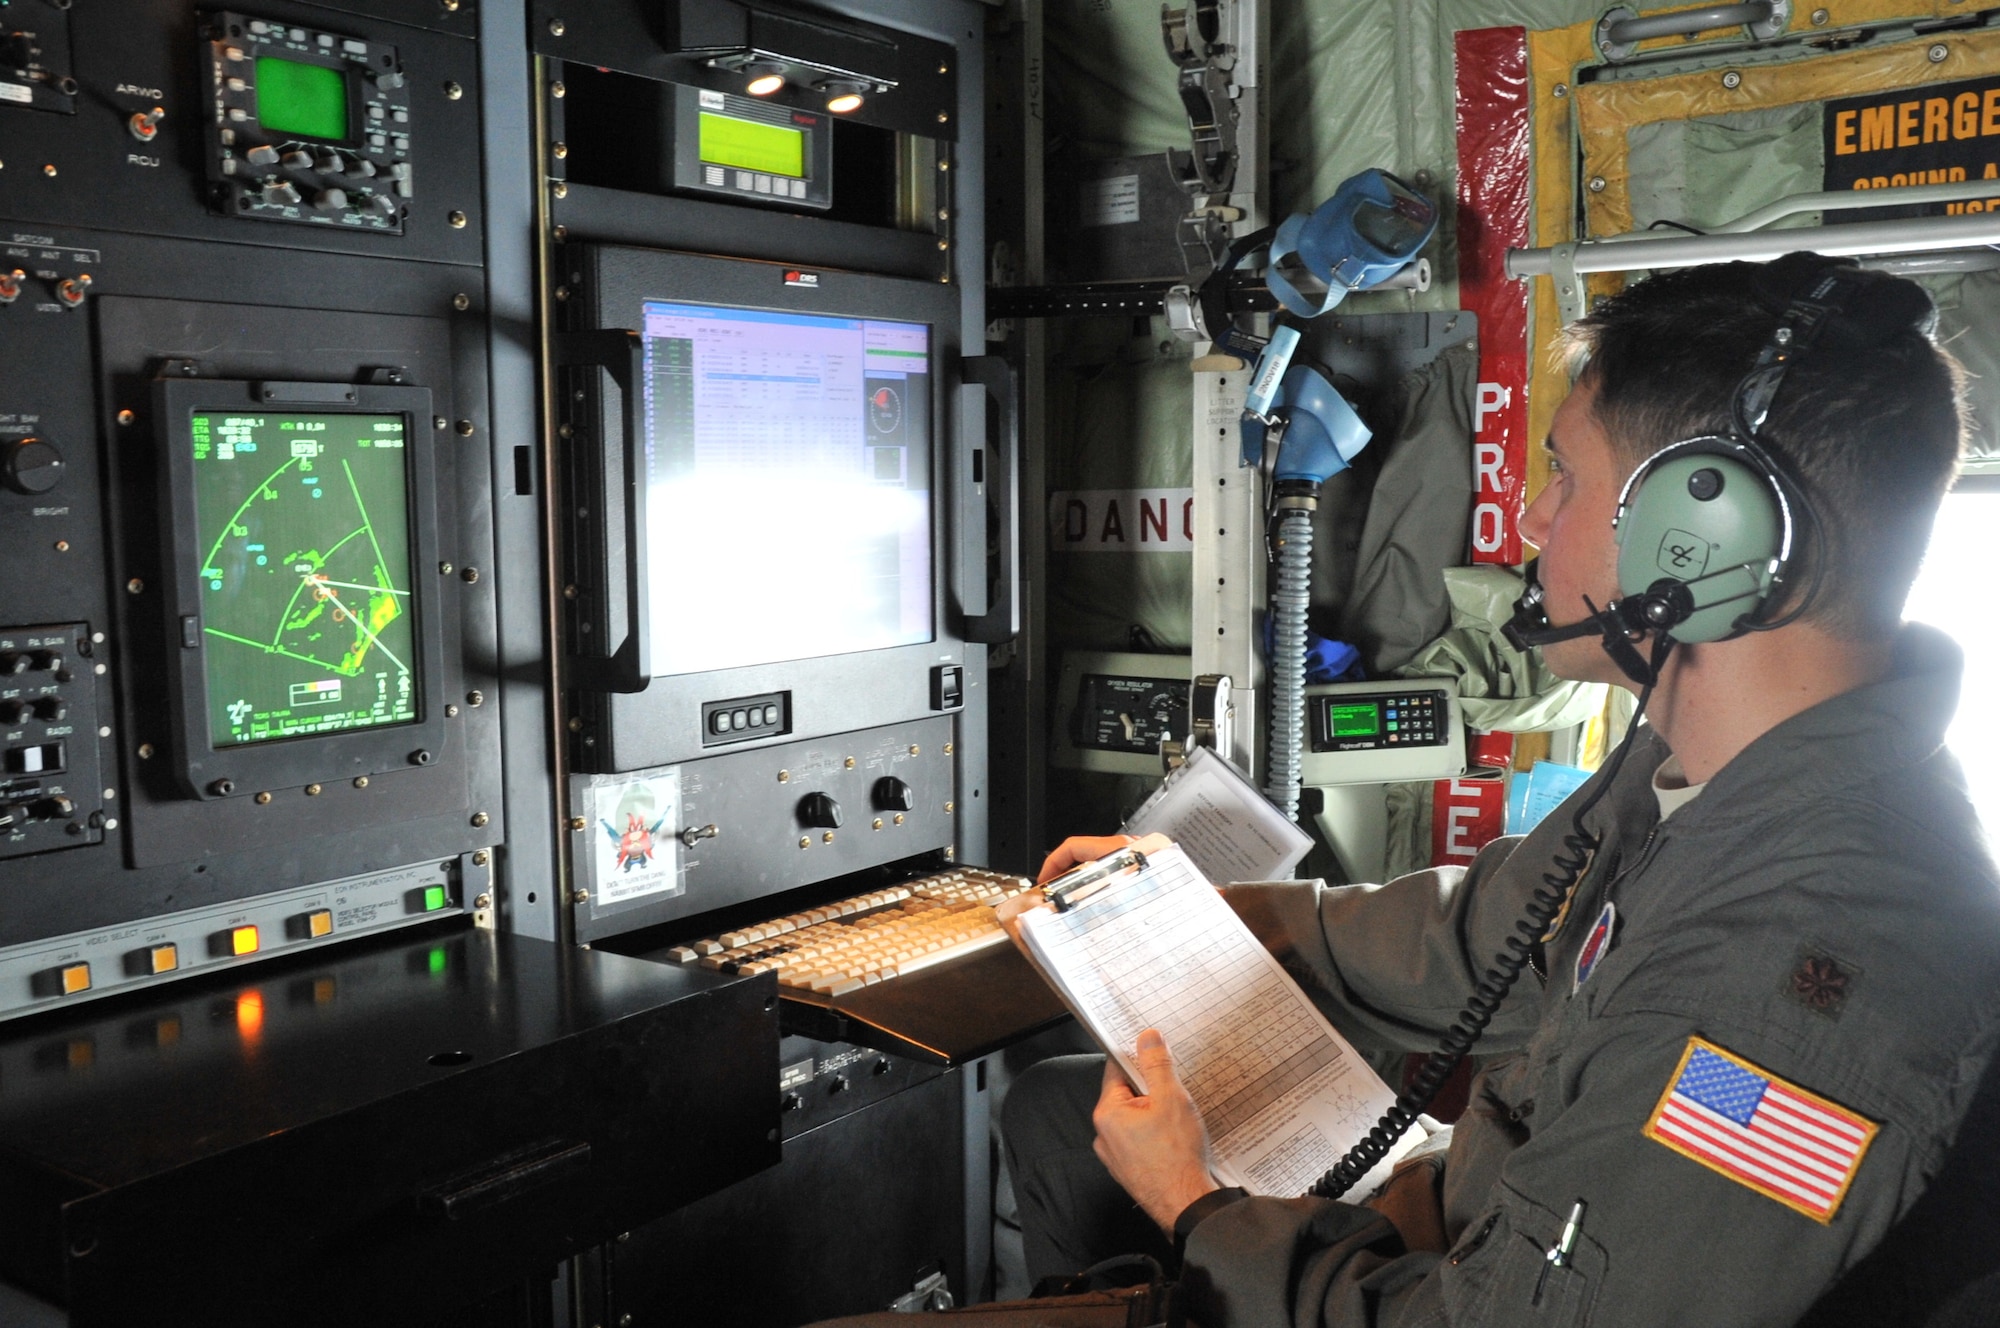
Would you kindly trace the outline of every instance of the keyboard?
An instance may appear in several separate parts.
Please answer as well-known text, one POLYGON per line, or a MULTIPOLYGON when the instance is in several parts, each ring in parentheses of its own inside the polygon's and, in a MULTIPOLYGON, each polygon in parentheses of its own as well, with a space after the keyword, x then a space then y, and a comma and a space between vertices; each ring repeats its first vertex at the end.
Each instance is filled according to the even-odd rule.
POLYGON ((737 929, 666 951, 671 960, 732 974, 775 973, 783 997, 821 1003, 965 957, 1009 941, 993 910, 1003 900, 1033 888, 1028 878, 971 867, 936 874, 737 929))

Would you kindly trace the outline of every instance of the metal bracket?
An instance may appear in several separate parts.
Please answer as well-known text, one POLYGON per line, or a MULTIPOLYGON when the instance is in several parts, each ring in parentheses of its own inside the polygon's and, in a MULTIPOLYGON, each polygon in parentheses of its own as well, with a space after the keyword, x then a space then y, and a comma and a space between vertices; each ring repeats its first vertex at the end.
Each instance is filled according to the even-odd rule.
POLYGON ((1196 678, 1190 691, 1190 713, 1189 740, 1192 745, 1209 748, 1227 757, 1232 747, 1234 709, 1231 697, 1233 683, 1227 674, 1204 674, 1196 678))
POLYGON ((1553 246, 1550 251, 1551 274, 1553 279, 1561 324, 1566 326, 1583 317, 1586 311, 1585 284, 1575 265, 1578 245, 1575 241, 1553 246))

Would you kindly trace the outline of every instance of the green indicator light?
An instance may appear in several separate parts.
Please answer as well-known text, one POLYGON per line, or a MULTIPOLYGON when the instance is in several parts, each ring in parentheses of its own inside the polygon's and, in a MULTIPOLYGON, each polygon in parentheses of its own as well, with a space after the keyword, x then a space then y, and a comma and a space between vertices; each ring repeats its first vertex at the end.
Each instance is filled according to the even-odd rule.
POLYGON ((347 77, 338 69, 272 57, 259 57, 256 61, 258 117, 264 129, 276 134, 292 134, 315 139, 342 141, 349 139, 347 77))
MULTIPOLYGON (((425 912, 435 911, 445 907, 448 901, 445 887, 438 885, 434 885, 425 889, 423 899, 425 912)), ((434 961, 443 952, 433 951, 434 961)))
POLYGON ((1334 704, 1329 706, 1329 722, 1335 738, 1373 736, 1381 731, 1380 710, 1372 703, 1342 705, 1334 704))
POLYGON ((699 116, 698 152, 702 161, 724 166, 798 178, 804 177, 804 133, 799 130, 721 115, 703 112, 699 116))
POLYGON ((435 947, 428 952, 428 966, 431 974, 441 974, 447 970, 447 951, 442 947, 435 947))

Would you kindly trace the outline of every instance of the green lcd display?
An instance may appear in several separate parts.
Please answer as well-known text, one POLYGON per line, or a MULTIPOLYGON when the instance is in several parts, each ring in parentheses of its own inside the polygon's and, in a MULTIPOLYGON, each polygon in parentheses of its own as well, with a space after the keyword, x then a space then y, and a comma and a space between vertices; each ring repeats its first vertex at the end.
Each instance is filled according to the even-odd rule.
POLYGON ((702 161, 728 167, 796 178, 804 177, 804 134, 801 130, 732 117, 704 111, 700 113, 698 152, 702 161))
POLYGON ((262 55, 255 61, 259 120, 267 132, 321 140, 344 141, 350 138, 347 80, 342 70, 262 55))
POLYGON ((195 412, 190 419, 197 513, 203 665, 210 741, 215 748, 417 721, 418 717, 406 417, 396 414, 195 412))
POLYGON ((1379 705, 1372 703, 1329 704, 1328 719, 1333 738, 1342 738, 1374 736, 1381 732, 1381 718, 1379 705))

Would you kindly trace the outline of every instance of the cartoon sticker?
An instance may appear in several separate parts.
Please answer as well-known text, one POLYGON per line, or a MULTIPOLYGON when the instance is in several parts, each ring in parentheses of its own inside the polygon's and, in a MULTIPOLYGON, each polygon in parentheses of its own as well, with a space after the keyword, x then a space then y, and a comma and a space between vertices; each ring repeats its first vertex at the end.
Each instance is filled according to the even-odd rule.
POLYGON ((591 790, 590 836, 596 902, 601 906, 651 895, 677 893, 683 888, 680 879, 680 781, 678 769, 596 785, 591 790))

